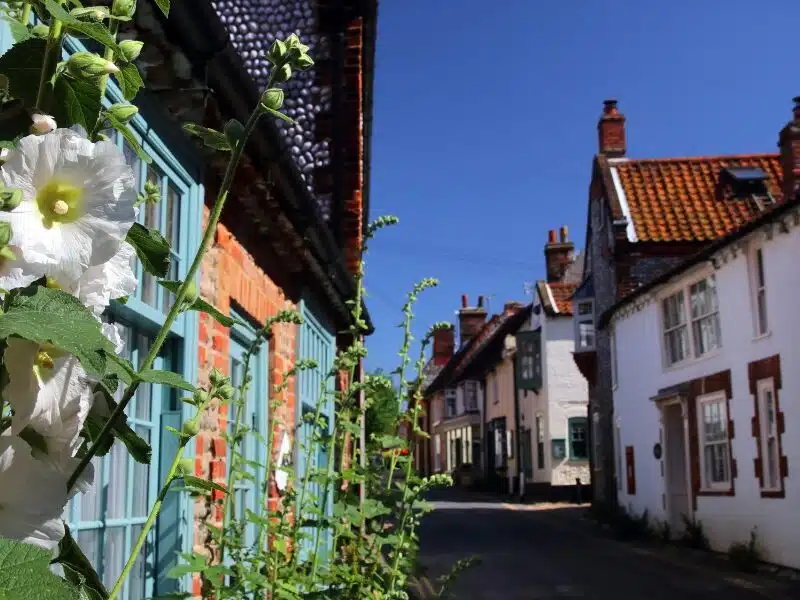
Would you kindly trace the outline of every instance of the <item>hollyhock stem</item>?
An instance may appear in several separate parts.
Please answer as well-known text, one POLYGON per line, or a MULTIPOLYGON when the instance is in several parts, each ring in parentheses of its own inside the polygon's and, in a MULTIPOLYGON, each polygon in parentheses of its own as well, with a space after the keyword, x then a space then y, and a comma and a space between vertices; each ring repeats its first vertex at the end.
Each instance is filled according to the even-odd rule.
MULTIPOLYGON (((90 139, 95 140, 102 126, 105 121, 105 117, 101 114, 98 118, 90 134, 90 139)), ((116 40, 119 28, 119 24, 117 20, 112 20, 109 25, 109 30, 112 37, 116 40)), ((104 75, 100 80, 100 86, 101 98, 105 96, 109 77, 109 75, 104 75)), ((114 51, 110 48, 106 47, 104 54, 105 61, 113 62, 114 58, 114 51)))
MULTIPOLYGON (((151 367, 168 336, 171 328, 181 311, 188 289, 193 283, 205 255, 212 241, 232 184, 235 173, 244 150, 244 146, 255 128, 261 116, 266 112, 260 102, 249 117, 240 140, 233 149, 224 177, 198 251, 182 283, 175 294, 175 300, 164 322, 140 368, 143 371, 151 367)), ((95 443, 83 457, 67 483, 67 490, 71 489, 109 435, 120 418, 136 391, 140 382, 138 378, 128 385, 119 403, 102 429, 95 443)))
POLYGON ((45 112, 49 110, 52 97, 52 78, 59 60, 61 52, 61 44, 63 37, 63 24, 58 19, 52 19, 49 29, 49 33, 45 53, 44 62, 42 66, 36 103, 36 107, 45 112))
POLYGON ((23 4, 23 6, 20 21, 23 25, 27 26, 30 20, 30 18, 32 7, 30 3, 27 2, 23 4))

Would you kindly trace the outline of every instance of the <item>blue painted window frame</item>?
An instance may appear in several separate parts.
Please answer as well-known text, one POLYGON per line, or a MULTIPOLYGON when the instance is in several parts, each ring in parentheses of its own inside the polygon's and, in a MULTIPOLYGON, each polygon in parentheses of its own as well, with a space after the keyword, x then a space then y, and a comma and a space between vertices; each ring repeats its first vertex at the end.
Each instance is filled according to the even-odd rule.
MULTIPOLYGON (((255 461, 263 467, 255 471, 250 471, 254 478, 253 482, 246 480, 239 484, 254 492, 247 507, 256 513, 259 506, 259 500, 264 498, 264 486, 267 480, 267 453, 269 398, 270 398, 267 371, 268 342, 266 340, 257 352, 252 355, 250 363, 250 374, 251 378, 245 410, 251 417, 251 425, 255 422, 257 435, 249 433, 245 436, 245 450, 243 454, 245 459, 255 461)), ((231 310, 231 315, 238 320, 231 329, 230 338, 230 357, 232 382, 235 388, 239 388, 234 371, 234 359, 242 359, 247 350, 256 338, 256 331, 251 325, 245 325, 246 321, 237 311, 231 310)), ((251 523, 247 527, 246 544, 250 547, 255 541, 255 525, 251 523)), ((234 413, 229 410, 229 433, 232 433, 234 413)), ((232 460, 228 460, 225 473, 229 473, 232 460)), ((237 518, 243 518, 244 514, 237 511, 237 518)), ((225 515, 227 521, 231 515, 225 515)))
MULTIPOLYGON (((162 223, 167 215, 167 183, 173 183, 179 194, 180 215, 177 224, 179 242, 173 257, 178 259, 174 278, 185 279, 190 261, 200 244, 205 191, 203 185, 180 164, 165 142, 149 125, 144 115, 138 113, 129 124, 135 136, 161 172, 162 202, 158 204, 162 223)), ((174 499, 163 508, 174 507, 179 532, 169 523, 161 523, 149 533, 148 546, 156 548, 145 581, 146 597, 191 589, 191 576, 187 575, 178 581, 163 578, 169 566, 162 567, 160 563, 173 561, 159 550, 156 537, 162 541, 168 536, 182 536, 182 543, 177 551, 191 552, 193 547, 194 500, 187 494, 174 494, 174 499), (156 577, 161 584, 155 590, 156 577)), ((150 468, 148 504, 153 503, 178 444, 162 428, 168 424, 179 427, 181 422, 193 416, 191 407, 180 402, 175 391, 153 386, 151 410, 159 409, 159 414, 153 414, 153 453, 150 468), (164 456, 158 451, 168 449, 164 456)), ((197 347, 199 336, 199 315, 195 312, 180 314, 170 329, 170 336, 160 354, 171 351, 167 360, 161 355, 154 367, 175 369, 189 381, 195 381, 198 373, 197 347)), ((154 335, 165 322, 166 313, 141 300, 141 267, 137 263, 137 274, 140 280, 135 297, 131 297, 125 305, 115 302, 108 310, 113 319, 133 328, 140 334, 154 335)), ((90 528, 93 523, 75 521, 80 509, 80 495, 65 508, 65 516, 76 533, 90 528)), ((124 101, 122 93, 113 80, 109 80, 106 96, 103 100, 105 106, 124 101)), ((0 20, 0 53, 7 51, 14 42, 7 23, 0 20)), ((78 39, 66 38, 64 56, 87 49, 78 39)), ((133 544, 131 528, 139 525, 129 518, 125 524, 126 550, 133 544)), ((131 510, 131 480, 129 476, 126 492, 126 512, 131 510)), ((156 305, 161 307, 165 292, 157 285, 156 305)), ((120 600, 139 600, 129 597, 130 586, 127 582, 120 600)), ((141 186, 145 180, 147 164, 139 163, 141 186)), ((101 471, 108 473, 110 455, 101 460, 101 471)), ((188 458, 194 457, 194 444, 189 444, 183 454, 188 458)), ((104 525, 123 524, 120 520, 103 519, 104 525)), ((122 137, 115 133, 117 145, 122 148, 122 137)), ((141 209, 138 221, 143 223, 145 211, 141 209)))
MULTIPOLYGON (((335 329, 314 300, 306 296, 301 299, 299 311, 303 319, 299 334, 297 355, 299 360, 315 360, 318 365, 316 369, 304 369, 298 375, 298 400, 296 404, 297 439, 295 457, 297 483, 301 486, 306 470, 306 449, 308 440, 313 434, 313 424, 307 424, 304 419, 304 415, 315 412, 319 401, 324 376, 326 380, 326 401, 321 410, 321 416, 326 422, 328 436, 333 434, 335 423, 335 406, 333 394, 335 387, 335 379, 328 376, 335 360, 336 346, 335 329)), ((321 445, 311 456, 312 462, 322 468, 326 468, 328 460, 335 460, 321 445)), ((300 554, 303 559, 310 557, 316 543, 316 539, 304 539, 300 554)), ((320 548, 323 553, 327 551, 331 542, 331 531, 325 531, 320 542, 320 548)), ((333 490, 329 488, 326 500, 326 514, 330 517, 333 513, 333 490)), ((318 484, 310 484, 309 489, 318 495, 318 484)))

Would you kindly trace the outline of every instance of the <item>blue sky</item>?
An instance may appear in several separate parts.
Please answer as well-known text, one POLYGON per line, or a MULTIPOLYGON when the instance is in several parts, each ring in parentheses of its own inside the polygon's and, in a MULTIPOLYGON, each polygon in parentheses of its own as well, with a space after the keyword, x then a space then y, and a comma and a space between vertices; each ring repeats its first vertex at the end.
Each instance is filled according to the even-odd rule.
POLYGON ((605 98, 616 98, 626 118, 629 157, 685 156, 776 151, 778 132, 791 116, 791 98, 800 94, 800 68, 796 47, 800 7, 796 0, 718 0, 655 2, 620 0, 557 3, 534 0, 505 0, 489 3, 472 0, 383 0, 380 5, 374 112, 371 217, 393 213, 401 222, 374 240, 367 257, 368 308, 378 329, 369 341, 368 368, 392 369, 397 366, 402 302, 411 285, 425 277, 439 278, 439 288, 424 294, 417 307, 414 334, 419 338, 435 321, 454 321, 461 294, 489 296, 492 313, 510 299, 527 301, 523 283, 544 277, 543 248, 548 230, 567 225, 579 249, 583 246, 591 160, 597 149, 597 121, 605 98))

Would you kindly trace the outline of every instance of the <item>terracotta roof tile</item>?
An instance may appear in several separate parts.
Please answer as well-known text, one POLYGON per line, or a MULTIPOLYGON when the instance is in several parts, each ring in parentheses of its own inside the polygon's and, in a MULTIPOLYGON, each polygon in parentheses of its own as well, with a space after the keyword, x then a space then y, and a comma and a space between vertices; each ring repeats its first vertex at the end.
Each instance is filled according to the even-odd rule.
POLYGON ((723 199, 718 196, 718 183, 721 171, 726 167, 759 167, 768 176, 767 188, 776 201, 780 202, 782 172, 778 154, 726 156, 612 161, 609 166, 617 171, 633 223, 638 241, 647 242, 669 242, 710 241, 720 238, 757 217, 762 213, 748 200, 723 199))
POLYGON ((576 291, 578 284, 569 282, 552 282, 547 284, 549 287, 557 308, 560 315, 569 316, 573 314, 571 297, 576 291))

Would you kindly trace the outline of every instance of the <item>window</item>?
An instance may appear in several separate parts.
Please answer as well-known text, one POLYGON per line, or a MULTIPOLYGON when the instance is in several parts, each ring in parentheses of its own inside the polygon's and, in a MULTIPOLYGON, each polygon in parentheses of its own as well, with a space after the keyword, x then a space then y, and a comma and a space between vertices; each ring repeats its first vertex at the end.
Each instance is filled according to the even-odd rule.
POLYGON ((778 440, 777 413, 774 384, 774 380, 770 378, 757 382, 757 388, 759 408, 759 415, 760 437, 762 464, 762 488, 766 490, 776 490, 781 488, 780 469, 780 452, 778 440))
POLYGON ((514 432, 511 430, 507 430, 506 432, 507 452, 507 456, 509 459, 513 459, 515 455, 514 444, 514 432))
POLYGON ((768 324, 766 300, 766 286, 763 255, 763 250, 759 247, 753 255, 753 260, 752 264, 753 270, 753 280, 755 307, 755 317, 756 335, 760 336, 768 334, 768 324))
POLYGON ((701 356, 714 349, 720 347, 720 330, 715 276, 713 276, 693 284, 690 288, 690 293, 692 328, 692 334, 694 341, 694 352, 696 357, 701 356))
POLYGON ((500 399, 499 395, 498 382, 498 373, 494 372, 492 375, 492 389, 493 403, 498 404, 500 399))
POLYGON ((729 487, 731 481, 730 464, 730 448, 728 434, 727 400, 723 392, 698 398, 698 419, 702 472, 701 487, 710 490, 729 487))
POLYGON ((616 335, 615 330, 612 329, 610 333, 610 351, 611 369, 612 387, 616 388, 618 384, 618 373, 617 358, 616 335))
POLYGON ((664 342, 665 360, 668 367, 693 357, 698 358, 721 346, 721 335, 715 277, 713 275, 691 285, 685 290, 681 290, 664 299, 662 303, 663 336, 664 342), (686 299, 688 295, 689 300, 688 313, 686 299))
POLYGON ((535 420, 537 447, 537 468, 541 469, 545 468, 545 435, 544 430, 543 417, 541 414, 537 414, 535 420))
POLYGON ((575 321, 576 332, 575 333, 575 338, 576 350, 581 351, 593 350, 595 346, 594 306, 594 300, 582 300, 577 302, 577 307, 575 321))
POLYGON ((439 434, 435 434, 433 437, 434 453, 434 472, 441 472, 441 439, 439 434))
POLYGON ((542 379, 542 352, 541 329, 523 331, 516 334, 516 343, 517 351, 515 356, 516 366, 517 389, 524 390, 536 390, 541 389, 543 383, 542 379))
POLYGON ((573 460, 588 460, 587 434, 587 419, 584 417, 576 417, 568 419, 569 447, 569 458, 573 460))
POLYGON ((446 389, 444 393, 445 395, 446 418, 452 418, 456 416, 457 412, 457 393, 455 389, 446 389))
POLYGON ((680 362, 688 357, 689 352, 688 345, 688 332, 685 320, 684 293, 681 291, 663 300, 662 304, 664 337, 667 363, 671 365, 680 362))
POLYGON ((478 381, 470 380, 463 383, 463 388, 464 410, 467 412, 473 412, 478 410, 478 389, 477 391, 478 381))

